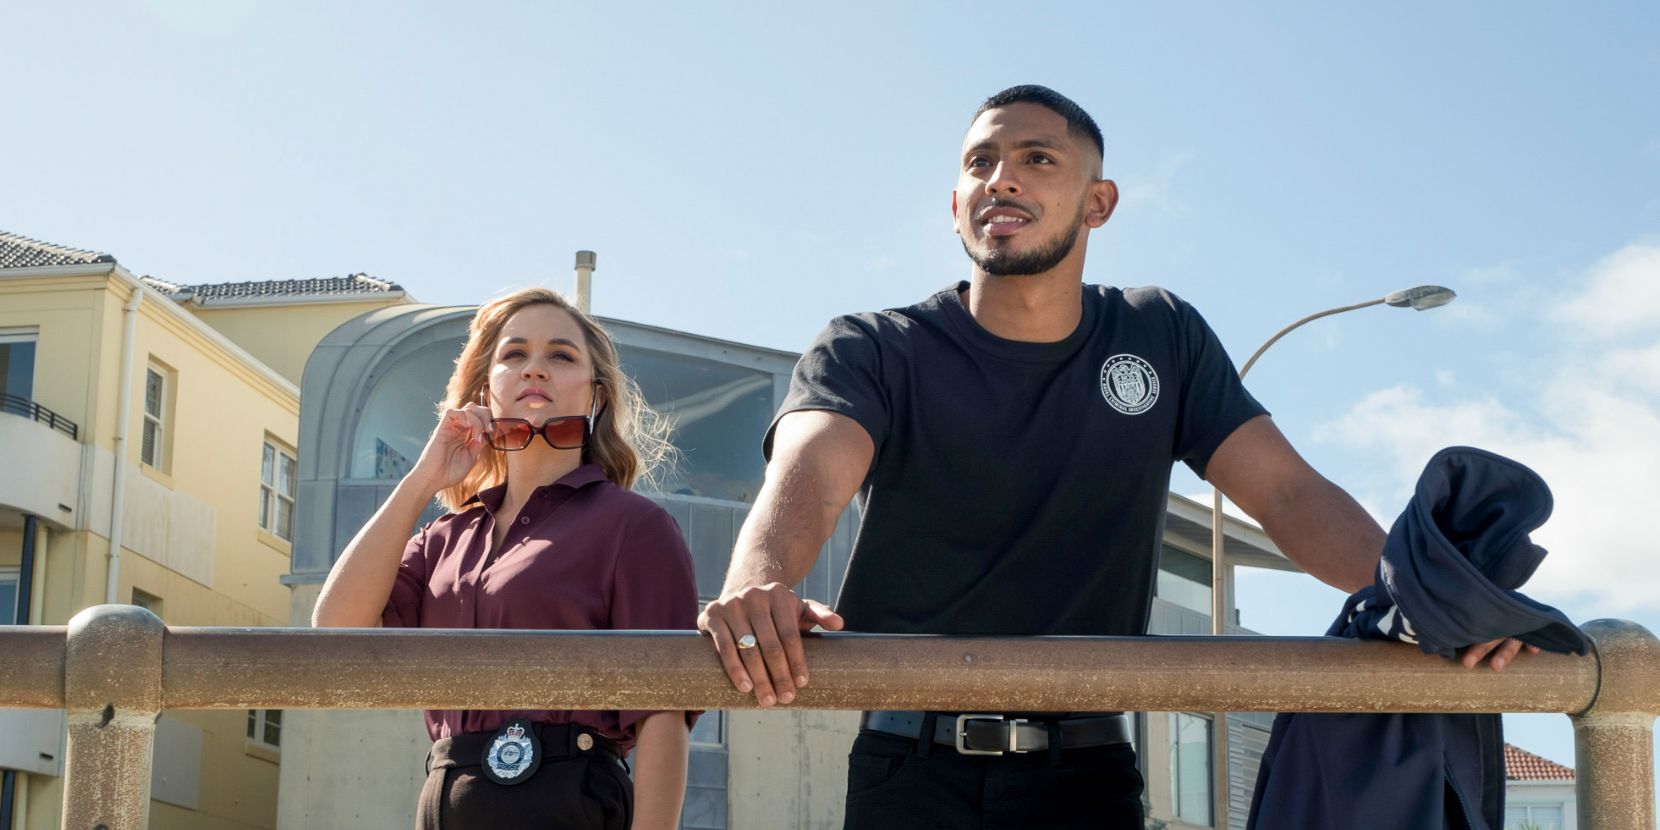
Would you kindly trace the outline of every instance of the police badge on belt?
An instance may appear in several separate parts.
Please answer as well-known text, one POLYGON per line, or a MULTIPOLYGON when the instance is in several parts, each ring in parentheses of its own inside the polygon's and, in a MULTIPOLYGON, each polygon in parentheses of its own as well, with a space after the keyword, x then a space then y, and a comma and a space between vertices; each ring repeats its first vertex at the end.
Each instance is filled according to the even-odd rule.
POLYGON ((513 719, 504 724, 494 735, 483 756, 482 769, 484 776, 495 783, 502 785, 515 785, 523 782, 532 776, 540 764, 542 753, 533 724, 523 719, 513 719))

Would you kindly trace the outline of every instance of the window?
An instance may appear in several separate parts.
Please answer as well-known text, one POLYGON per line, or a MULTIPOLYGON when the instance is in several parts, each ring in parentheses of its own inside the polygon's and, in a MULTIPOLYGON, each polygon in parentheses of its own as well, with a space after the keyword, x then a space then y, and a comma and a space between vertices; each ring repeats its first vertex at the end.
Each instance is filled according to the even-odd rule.
POLYGON ((0 328, 0 393, 14 398, 31 399, 35 352, 38 335, 36 329, 0 328))
POLYGON ((268 709, 249 709, 248 714, 246 736, 248 741, 271 750, 280 750, 281 724, 282 710, 268 709))
POLYGON ((141 449, 141 463, 160 470, 165 468, 165 416, 167 385, 165 374, 153 366, 146 370, 143 425, 141 449))
POLYGON ((262 457, 259 514, 259 527, 284 540, 291 540, 296 486, 296 461, 291 452, 268 440, 263 444, 262 457))
POLYGON ((1163 548, 1156 580, 1155 595, 1178 606, 1207 616, 1211 615, 1211 594, 1212 566, 1210 561, 1166 545, 1163 548))
POLYGON ((0 625, 6 625, 13 624, 16 619, 19 602, 18 593, 19 589, 20 569, 16 567, 2 567, 0 571, 0 625))
POLYGON ((436 404, 444 398, 447 382, 464 342, 456 338, 427 344, 402 357, 374 381, 374 386, 366 396, 353 440, 349 478, 398 481, 412 469, 436 424, 436 404))
POLYGON ((1565 827, 1564 820, 1564 806, 1560 804, 1553 805, 1517 805, 1505 807, 1504 830, 1561 830, 1565 827))
POLYGON ((622 345, 617 348, 625 373, 635 379, 647 401, 673 423, 672 443, 680 450, 679 465, 657 484, 662 493, 752 503, 764 477, 764 458, 757 449, 757 436, 764 434, 774 414, 774 376, 768 372, 686 355, 622 345))
POLYGON ((1170 763, 1171 785, 1174 816, 1182 821, 1203 826, 1212 826, 1214 821, 1212 809, 1212 773, 1211 758, 1212 722, 1209 717, 1185 713, 1170 713, 1170 763))
POLYGON ((163 618, 163 602, 161 598, 137 588, 132 589, 131 604, 149 611, 159 618, 163 618))
POLYGON ((712 747, 725 747, 724 722, 724 712, 720 710, 707 711, 701 716, 691 729, 689 733, 689 743, 695 746, 712 747))

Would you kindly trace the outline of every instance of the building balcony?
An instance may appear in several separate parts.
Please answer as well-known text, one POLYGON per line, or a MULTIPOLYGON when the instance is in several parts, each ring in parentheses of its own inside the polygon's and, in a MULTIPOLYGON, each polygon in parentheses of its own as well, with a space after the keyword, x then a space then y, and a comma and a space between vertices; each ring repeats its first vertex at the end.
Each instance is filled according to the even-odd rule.
POLYGON ((77 441, 78 429, 76 424, 29 400, 7 395, 0 402, 0 411, 17 417, 0 416, 0 463, 7 472, 0 479, 0 513, 15 511, 35 515, 50 525, 62 528, 73 527, 80 483, 83 445, 77 441))
POLYGON ((0 395, 0 411, 31 419, 65 434, 72 440, 78 440, 78 424, 29 399, 9 394, 0 395))

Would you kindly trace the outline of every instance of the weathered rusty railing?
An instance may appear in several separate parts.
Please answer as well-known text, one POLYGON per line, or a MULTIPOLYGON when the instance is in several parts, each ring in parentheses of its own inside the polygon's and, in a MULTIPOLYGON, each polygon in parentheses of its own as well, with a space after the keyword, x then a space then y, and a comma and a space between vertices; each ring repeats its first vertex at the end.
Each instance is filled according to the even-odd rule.
MULTIPOLYGON (((155 718, 162 709, 318 708, 515 708, 714 709, 751 707, 754 702, 731 689, 706 642, 689 633, 318 630, 257 628, 165 628, 153 614, 132 606, 98 606, 82 612, 65 627, 0 627, 0 706, 68 709, 69 728, 63 826, 72 830, 127 830, 145 827, 155 718)), ((1402 645, 1309 638, 973 638, 828 635, 806 643, 814 678, 793 706, 822 709, 1316 711, 1341 712, 1562 712, 1573 717, 1581 830, 1655 830, 1652 729, 1660 708, 1660 641, 1637 624, 1601 619, 1584 626, 1597 648, 1587 659, 1544 654, 1515 661, 1505 672, 1469 671, 1402 645)))

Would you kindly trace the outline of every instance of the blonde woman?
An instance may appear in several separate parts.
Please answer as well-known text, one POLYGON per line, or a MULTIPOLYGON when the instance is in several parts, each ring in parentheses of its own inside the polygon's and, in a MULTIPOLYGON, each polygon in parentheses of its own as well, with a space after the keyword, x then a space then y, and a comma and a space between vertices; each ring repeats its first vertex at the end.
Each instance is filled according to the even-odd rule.
MULTIPOLYGON (((484 305, 474 317, 433 433, 415 466, 339 557, 324 586, 313 615, 313 625, 367 627, 590 629, 691 629, 698 610, 690 556, 671 516, 628 488, 668 451, 660 419, 646 407, 635 386, 621 373, 614 344, 594 321, 549 290, 528 289, 484 305), (420 513, 435 496, 451 511, 404 540, 420 513)), ((417 815, 417 828, 585 828, 665 830, 677 826, 686 777, 688 731, 692 712, 442 710, 425 713, 433 746, 417 815), (620 759, 636 749, 633 784, 620 759)))

